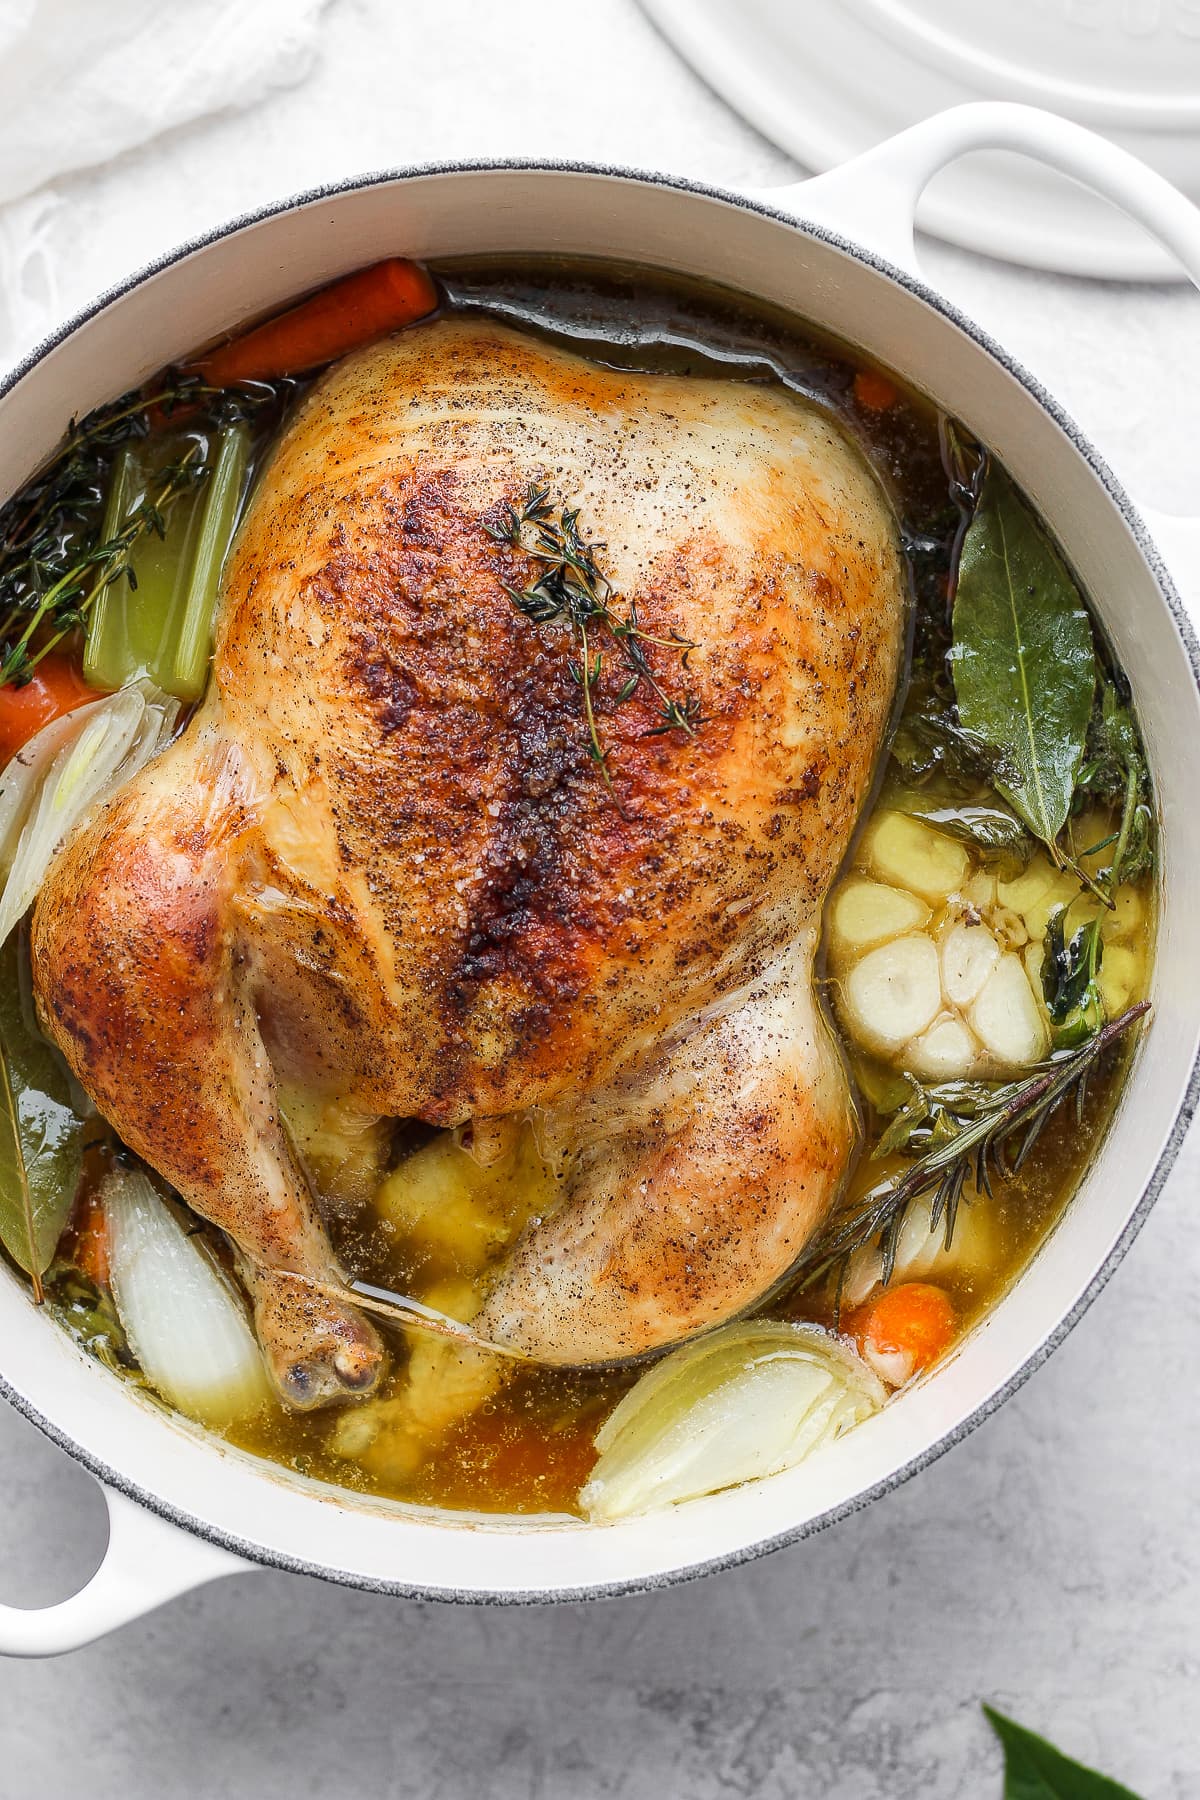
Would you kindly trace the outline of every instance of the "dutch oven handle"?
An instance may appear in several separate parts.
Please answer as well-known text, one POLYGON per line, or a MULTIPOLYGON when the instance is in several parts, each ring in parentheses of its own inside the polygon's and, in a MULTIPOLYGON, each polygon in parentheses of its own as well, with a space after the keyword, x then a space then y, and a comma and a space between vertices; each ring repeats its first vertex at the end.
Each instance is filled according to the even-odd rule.
POLYGON ((259 1567, 164 1520, 101 1483, 109 1514, 109 1541, 99 1568, 81 1590, 56 1604, 31 1609, 0 1604, 0 1654, 27 1657, 53 1656, 81 1647, 187 1591, 225 1575, 249 1571, 259 1567))
MULTIPOLYGON (((756 191, 752 197, 852 238, 907 272, 920 276, 914 241, 914 219, 920 195, 937 172, 966 153, 985 149, 1021 153, 1078 181, 1120 208, 1174 253, 1187 275, 1200 288, 1200 210, 1165 178, 1125 150, 1081 126, 1038 108, 1006 102, 980 102, 960 105, 921 122, 833 170, 790 187, 756 191)), ((1181 518, 1141 506, 1142 513, 1193 618, 1200 622, 1200 518, 1181 518)))

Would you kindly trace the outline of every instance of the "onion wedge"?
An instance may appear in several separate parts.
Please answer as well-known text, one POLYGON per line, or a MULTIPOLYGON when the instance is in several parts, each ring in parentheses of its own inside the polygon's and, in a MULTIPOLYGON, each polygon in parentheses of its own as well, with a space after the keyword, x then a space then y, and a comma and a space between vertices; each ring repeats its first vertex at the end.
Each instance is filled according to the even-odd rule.
POLYGON ((706 1495, 794 1466, 879 1409, 886 1395, 882 1384, 862 1359, 839 1340, 814 1325, 764 1320, 727 1325, 672 1353, 641 1378, 610 1415, 595 1438, 600 1455, 580 1498, 589 1519, 608 1521, 706 1495))
POLYGON ((108 1238, 109 1266, 113 1296, 127 1340, 148 1382, 180 1412, 218 1430, 257 1412, 269 1401, 270 1387, 262 1356, 241 1302, 232 1285, 196 1234, 189 1234, 142 1170, 122 1170, 108 1178, 101 1195, 108 1238))
POLYGON ((140 770, 171 736, 180 707, 146 680, 139 680, 106 698, 50 723, 18 753, 0 777, 0 863, 8 860, 7 876, 0 897, 0 942, 4 941, 34 899, 58 850, 85 816, 140 770))

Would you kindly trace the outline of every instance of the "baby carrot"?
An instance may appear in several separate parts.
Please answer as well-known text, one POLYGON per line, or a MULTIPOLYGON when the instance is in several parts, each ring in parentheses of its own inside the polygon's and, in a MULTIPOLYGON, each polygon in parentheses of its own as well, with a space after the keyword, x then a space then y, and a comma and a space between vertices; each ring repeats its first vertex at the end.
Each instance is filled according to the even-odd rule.
POLYGON ((298 374, 330 361, 434 311, 439 301, 431 279, 419 265, 403 259, 389 259, 351 274, 204 356, 192 368, 206 382, 219 386, 298 374))
POLYGON ((23 685, 0 688, 0 766, 4 765, 44 725, 79 706, 99 698, 97 691, 84 683, 77 657, 63 652, 51 652, 40 659, 30 680, 23 685))
POLYGON ((955 1308, 944 1290, 931 1284, 915 1282, 888 1288, 843 1321, 843 1328, 857 1340, 861 1352, 883 1378, 897 1386, 938 1359, 952 1343, 958 1323, 955 1308))
POLYGON ((861 369, 855 375, 853 385, 854 397, 858 405, 869 411, 880 412, 885 411, 895 404, 898 398, 898 391, 892 382, 879 372, 872 369, 861 369))
POLYGON ((84 1200, 74 1226, 74 1239, 71 1258, 77 1268, 99 1289, 106 1289, 109 1283, 109 1264, 107 1223, 103 1203, 97 1190, 91 1190, 84 1200))

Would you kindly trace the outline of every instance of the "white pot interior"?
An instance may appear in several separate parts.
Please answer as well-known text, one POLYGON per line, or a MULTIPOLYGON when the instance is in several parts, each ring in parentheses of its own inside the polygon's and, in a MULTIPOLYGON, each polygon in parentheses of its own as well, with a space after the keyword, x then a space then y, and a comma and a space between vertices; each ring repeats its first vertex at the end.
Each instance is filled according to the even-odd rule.
POLYGON ((1200 945, 1184 924, 1188 896, 1200 887, 1200 698, 1187 649, 1137 537, 1087 456, 1013 372, 928 301, 840 247, 721 199, 645 182, 573 171, 469 170, 397 179, 322 197, 203 245, 104 305, 33 365, 0 403, 0 493, 10 493, 53 448, 68 418, 128 388, 196 344, 350 268, 394 253, 419 257, 548 251, 614 257, 707 277, 776 303, 870 351, 967 423, 1005 462, 1047 518, 1087 587, 1134 687, 1162 807, 1162 913, 1154 985, 1155 1019, 1108 1137, 1076 1199, 1025 1275, 945 1368, 808 1466, 672 1512, 601 1528, 570 1521, 457 1520, 306 1486, 172 1421, 75 1349, 11 1277, 0 1282, 0 1372, 20 1400, 88 1461, 157 1506, 258 1556, 411 1591, 526 1597, 652 1583, 810 1528, 931 1454, 1011 1383, 1077 1307, 1121 1240, 1176 1133, 1196 1060, 1200 945))

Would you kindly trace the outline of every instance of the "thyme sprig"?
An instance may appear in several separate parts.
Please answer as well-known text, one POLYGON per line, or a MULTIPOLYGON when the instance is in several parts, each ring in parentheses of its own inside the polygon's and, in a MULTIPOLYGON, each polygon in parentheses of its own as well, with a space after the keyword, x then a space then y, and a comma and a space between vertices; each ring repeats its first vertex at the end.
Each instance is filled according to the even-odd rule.
POLYGON ((503 589, 521 613, 539 625, 564 620, 578 642, 578 657, 569 663, 571 677, 581 689, 590 755, 609 790, 613 791, 608 752, 601 741, 595 699, 604 665, 604 651, 596 646, 601 637, 610 643, 626 676, 614 700, 618 706, 630 700, 644 682, 661 705, 658 722, 646 735, 661 736, 677 731, 693 741, 706 721, 698 697, 688 690, 680 699, 667 691, 654 673, 643 646, 654 645, 678 653, 684 670, 696 645, 674 629, 662 636, 643 629, 634 600, 618 613, 616 592, 596 560, 605 545, 584 540, 578 526, 579 508, 554 509, 548 488, 531 484, 519 509, 506 502, 496 523, 485 522, 484 529, 493 540, 520 551, 543 565, 541 574, 523 589, 502 582, 503 589))
POLYGON ((799 1269, 799 1285, 805 1289, 838 1270, 838 1299, 847 1262, 855 1252, 876 1242, 880 1248, 884 1285, 892 1278, 900 1236, 910 1203, 932 1192, 931 1221, 935 1229, 942 1224, 949 1248, 968 1179, 991 1199, 993 1180, 1010 1180, 1021 1169, 1050 1117, 1066 1099, 1073 1097, 1077 1122, 1081 1123, 1089 1084, 1096 1064, 1113 1043, 1145 1016, 1151 1003, 1143 1000, 1100 1028, 1079 1047, 1059 1053, 1027 1078, 997 1085, 970 1081, 936 1084, 925 1089, 916 1083, 878 1148, 921 1150, 909 1169, 876 1185, 854 1206, 836 1213, 805 1255, 799 1269))
POLYGON ((122 529, 101 542, 108 484, 114 458, 122 446, 149 436, 160 418, 197 414, 200 432, 252 414, 278 398, 279 383, 227 391, 180 372, 166 377, 153 392, 130 392, 79 419, 71 419, 61 447, 50 462, 0 510, 0 684, 27 681, 40 658, 80 624, 100 590, 127 571, 133 543, 148 533, 161 534, 169 507, 204 474, 201 444, 197 440, 172 466, 158 471, 153 492, 122 522, 122 529), (52 637, 30 652, 33 635, 48 624, 52 637))
POLYGON ((28 680, 39 662, 70 633, 83 623, 100 593, 127 572, 132 576, 130 561, 135 544, 148 535, 165 536, 167 518, 176 501, 203 479, 207 472, 200 444, 191 445, 181 458, 161 471, 154 491, 142 500, 112 537, 80 547, 49 586, 26 601, 11 604, 0 628, 0 687, 11 682, 20 685, 28 680), (33 651, 30 646, 34 635, 48 622, 51 634, 33 651))

